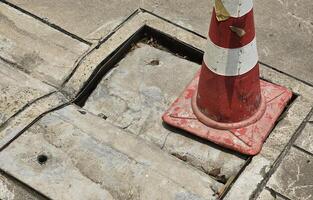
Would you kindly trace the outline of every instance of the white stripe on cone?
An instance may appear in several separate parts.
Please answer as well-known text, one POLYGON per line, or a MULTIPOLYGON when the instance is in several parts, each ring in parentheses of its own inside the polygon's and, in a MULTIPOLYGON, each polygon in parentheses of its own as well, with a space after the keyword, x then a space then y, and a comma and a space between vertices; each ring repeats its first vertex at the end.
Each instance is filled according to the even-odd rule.
POLYGON ((256 39, 254 38, 250 43, 242 47, 238 48, 234 48, 232 49, 220 47, 216 45, 208 38, 204 56, 204 62, 209 69, 213 72, 219 75, 228 76, 236 76, 244 74, 251 70, 257 64, 258 60, 258 56, 256 44, 256 39))
MULTIPOLYGON (((224 5, 225 9, 227 10, 231 17, 235 17, 236 18, 246 15, 248 12, 252 10, 253 6, 253 0, 221 0, 223 5, 224 5)), ((214 6, 216 0, 214 0, 213 3, 214 6)))

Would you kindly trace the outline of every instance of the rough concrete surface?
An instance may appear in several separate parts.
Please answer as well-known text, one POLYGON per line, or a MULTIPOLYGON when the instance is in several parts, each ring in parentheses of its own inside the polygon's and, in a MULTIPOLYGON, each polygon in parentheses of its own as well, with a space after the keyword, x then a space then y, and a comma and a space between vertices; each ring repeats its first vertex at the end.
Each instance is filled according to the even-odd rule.
POLYGON ((237 174, 245 160, 239 156, 226 152, 203 140, 198 140, 194 137, 188 137, 180 132, 174 131, 162 123, 161 117, 164 112, 183 90, 186 85, 193 77, 200 65, 175 56, 171 54, 142 43, 139 43, 134 50, 129 53, 124 59, 120 61, 114 69, 104 77, 87 101, 84 108, 103 118, 117 126, 151 142, 179 158, 208 173, 214 170, 221 170, 217 176, 225 176, 228 178, 237 174))
POLYGON ((32 103, 35 100, 41 97, 50 93, 54 90, 53 88, 26 74, 20 71, 14 67, 0 60, 0 121, 0 125, 1 125, 28 104, 32 103))
POLYGON ((64 104, 69 101, 59 92, 55 92, 51 94, 46 96, 27 106, 20 112, 13 117, 0 127, 0 149, 1 149, 17 136, 30 124, 38 117, 48 111, 64 104))
POLYGON ((96 41, 101 38, 89 37, 94 34, 92 32, 100 31, 102 36, 105 36, 137 9, 139 0, 118 0, 113 1, 93 0, 57 0, 53 1, 45 0, 38 1, 34 0, 30 0, 26 1, 22 0, 10 0, 8 1, 34 14, 51 23, 55 24, 72 33, 91 41, 96 41))
POLYGON ((311 123, 307 123, 306 126, 297 140, 296 139, 295 145, 296 145, 301 148, 313 154, 313 124, 311 123))
POLYGON ((13 179, 2 172, 0 172, 0 199, 3 200, 45 200, 46 198, 37 193, 31 189, 13 179))
POLYGON ((313 167, 313 157, 295 148, 292 148, 289 153, 284 159, 278 169, 271 178, 267 186, 289 198, 294 200, 298 200, 313 199, 313 180, 311 175, 313 167))
MULTIPOLYGON (((59 25, 68 31, 84 37, 93 32, 100 32, 104 36, 110 31, 133 11, 139 7, 144 8, 174 22, 199 33, 205 36, 207 35, 212 7, 211 1, 205 0, 199 0, 196 2, 189 0, 177 0, 173 1, 159 0, 154 0, 116 1, 108 3, 104 1, 95 0, 91 1, 85 1, 81 0, 77 2, 59 0, 55 3, 50 1, 35 1, 11 0, 9 1, 51 22, 59 25)), ((313 47, 313 20, 310 12, 313 8, 313 3, 309 0, 296 1, 286 0, 255 0, 255 14, 258 45, 260 56, 260 60, 280 70, 293 75, 308 82, 313 83, 311 78, 313 74, 311 66, 312 60, 311 56, 313 47)))
POLYGON ((0 2, 0 59, 1 59, 13 64, 18 69, 42 81, 56 86, 60 86, 74 68, 75 62, 84 52, 88 50, 89 46, 74 39, 52 28, 29 16, 24 14, 19 11, 0 2))
POLYGON ((215 192, 219 190, 221 185, 206 175, 188 166, 184 163, 168 155, 157 148, 115 127, 99 118, 73 106, 68 106, 62 109, 47 115, 38 122, 0 153, 0 168, 7 172, 53 199, 113 199, 156 199, 216 199, 215 192), (48 156, 46 162, 38 162, 38 155, 48 156))

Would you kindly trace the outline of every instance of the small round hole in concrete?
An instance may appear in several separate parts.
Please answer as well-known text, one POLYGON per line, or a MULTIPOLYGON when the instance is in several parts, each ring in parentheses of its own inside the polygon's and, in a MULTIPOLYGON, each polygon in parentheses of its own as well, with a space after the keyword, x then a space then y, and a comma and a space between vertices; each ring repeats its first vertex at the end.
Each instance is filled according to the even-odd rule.
POLYGON ((312 161, 308 160, 307 159, 307 163, 310 163, 312 161))
POLYGON ((48 159, 48 156, 43 154, 41 154, 37 156, 37 160, 40 165, 42 165, 46 163, 48 159))
POLYGON ((147 64, 152 66, 156 66, 160 64, 160 61, 158 59, 154 59, 149 62, 147 64))

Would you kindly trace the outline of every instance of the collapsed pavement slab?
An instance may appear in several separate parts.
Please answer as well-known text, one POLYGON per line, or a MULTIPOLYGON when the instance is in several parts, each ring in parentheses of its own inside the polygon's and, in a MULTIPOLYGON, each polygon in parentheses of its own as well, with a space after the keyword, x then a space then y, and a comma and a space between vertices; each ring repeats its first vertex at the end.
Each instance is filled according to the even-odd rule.
POLYGON ((222 185, 203 173, 190 167, 183 162, 163 152, 158 148, 130 134, 75 106, 69 106, 46 115, 0 153, 0 168, 6 172, 52 199, 150 199, 216 199, 215 192, 219 190, 222 185))
POLYGON ((70 37, 59 31, 54 29, 43 23, 3 3, 0 3, 0 59, 4 60, 13 65, 20 70, 42 81, 57 87, 61 85, 74 69, 76 62, 89 48, 89 46, 70 37))
POLYGON ((245 162, 244 158, 221 149, 204 140, 198 139, 182 132, 173 130, 164 124, 161 119, 162 115, 169 106, 183 90, 185 86, 193 77, 200 65, 176 56, 168 52, 160 50, 143 43, 138 43, 135 48, 122 60, 108 74, 104 76, 97 87, 86 102, 84 108, 123 129, 149 141, 157 145, 162 149, 204 171, 209 174, 219 170, 216 176, 228 178, 236 175, 245 162))

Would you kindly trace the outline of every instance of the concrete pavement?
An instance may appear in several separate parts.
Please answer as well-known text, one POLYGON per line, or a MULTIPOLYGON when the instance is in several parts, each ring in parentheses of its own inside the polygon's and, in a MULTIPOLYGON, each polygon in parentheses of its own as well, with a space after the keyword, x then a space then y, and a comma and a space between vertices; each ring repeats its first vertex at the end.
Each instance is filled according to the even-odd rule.
POLYGON ((158 0, 118 1, 111 2, 103 1, 30 1, 11 0, 0 2, 0 77, 1 98, 0 113, 0 167, 4 172, 0 176, 0 199, 43 199, 47 197, 54 199, 90 198, 103 199, 215 199, 225 191, 225 199, 313 199, 311 171, 312 149, 311 141, 312 121, 311 117, 313 73, 311 66, 313 19, 310 13, 313 5, 309 0, 300 1, 255 1, 255 11, 259 52, 263 78, 288 87, 299 95, 282 121, 273 132, 260 155, 251 159, 217 147, 209 143, 165 127, 161 124, 160 116, 187 83, 199 65, 147 44, 140 44, 118 63, 116 68, 103 78, 86 103, 83 110, 72 105, 53 111, 52 109, 72 100, 100 62, 118 47, 129 35, 143 24, 147 24, 158 27, 173 36, 200 49, 204 40, 169 23, 138 12, 132 15, 139 7, 149 10, 172 22, 205 36, 209 19, 211 2, 205 1, 162 1, 158 0), (39 155, 47 156, 47 162, 40 163, 39 155), (108 40, 104 40, 112 30, 116 31, 108 40), (82 186, 86 186, 84 196, 76 192, 83 190, 82 186), (275 72, 268 69, 275 69, 284 73, 275 72), (175 83, 182 88, 172 87, 175 83), (181 71, 175 76, 171 76, 177 71, 181 71), (116 29, 121 24, 122 28, 116 29))

